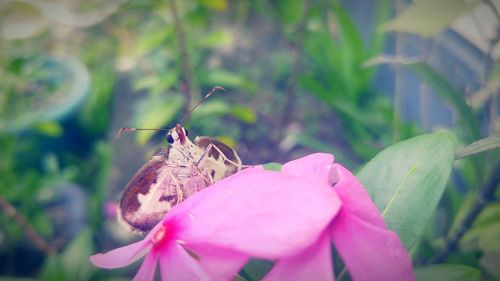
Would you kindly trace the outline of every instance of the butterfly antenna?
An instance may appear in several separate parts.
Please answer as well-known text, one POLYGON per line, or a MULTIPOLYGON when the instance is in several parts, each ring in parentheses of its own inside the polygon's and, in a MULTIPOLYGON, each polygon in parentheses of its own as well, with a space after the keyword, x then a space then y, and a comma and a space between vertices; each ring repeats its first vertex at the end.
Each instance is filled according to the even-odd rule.
POLYGON ((196 104, 182 119, 179 124, 182 124, 192 113, 197 107, 214 93, 218 90, 226 91, 225 90, 223 87, 219 86, 214 86, 203 98, 203 99, 196 104))
POLYGON ((141 131, 145 130, 152 131, 169 131, 166 129, 161 129, 143 128, 139 128, 123 127, 124 128, 120 128, 116 136, 118 139, 123 132, 134 131, 141 131))

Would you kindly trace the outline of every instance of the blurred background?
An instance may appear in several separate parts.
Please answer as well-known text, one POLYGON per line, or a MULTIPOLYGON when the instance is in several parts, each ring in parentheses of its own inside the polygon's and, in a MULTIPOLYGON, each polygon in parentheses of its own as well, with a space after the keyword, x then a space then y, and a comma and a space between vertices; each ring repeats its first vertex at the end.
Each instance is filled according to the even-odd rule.
MULTIPOLYGON (((484 0, 357 1, 297 0, 217 0, 111 1, 3 0, 0 6, 0 280, 127 280, 136 272, 138 264, 121 270, 106 271, 94 268, 87 260, 91 254, 108 250, 138 238, 116 223, 115 206, 126 183, 159 147, 168 146, 163 133, 147 131, 127 133, 116 139, 120 127, 171 128, 216 84, 227 89, 214 95, 200 106, 185 124, 192 138, 203 135, 217 137, 237 150, 244 164, 283 162, 317 151, 334 153, 337 161, 355 171, 382 149, 403 139, 438 130, 451 132, 461 147, 490 136, 499 138, 500 124, 499 105, 500 69, 497 64, 500 57, 500 1, 484 0)), ((500 280, 500 204, 497 200, 487 201, 453 247, 443 251, 461 219, 468 213, 482 186, 495 176, 499 153, 493 151, 455 161, 455 168, 437 214, 420 242, 410 251, 416 265, 450 262, 464 264, 480 271, 482 280, 500 280)))

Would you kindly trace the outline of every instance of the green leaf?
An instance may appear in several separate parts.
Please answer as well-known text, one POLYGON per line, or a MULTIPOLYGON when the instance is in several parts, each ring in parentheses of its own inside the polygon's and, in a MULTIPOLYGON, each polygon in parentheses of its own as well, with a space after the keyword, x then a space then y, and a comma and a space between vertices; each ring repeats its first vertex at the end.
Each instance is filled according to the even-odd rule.
POLYGON ((390 146, 381 152, 364 166, 358 174, 358 177, 368 191, 377 206, 381 212, 389 228, 396 231, 407 249, 411 248, 423 231, 426 225, 434 213, 445 187, 450 174, 454 157, 454 143, 447 133, 434 133, 416 137, 390 146))
POLYGON ((246 123, 252 124, 256 122, 256 116, 255 112, 252 108, 244 106, 233 106, 231 109, 231 113, 237 118, 242 121, 246 123))
POLYGON ((479 215, 474 222, 473 227, 480 226, 486 226, 496 222, 496 223, 500 222, 500 202, 494 202, 496 203, 491 203, 485 207, 481 213, 479 215))
POLYGON ((419 281, 474 281, 479 280, 480 274, 479 270, 468 266, 455 264, 441 264, 437 265, 433 265, 418 267, 415 270, 416 279, 419 281))
POLYGON ((200 79, 202 84, 207 85, 220 85, 226 88, 240 88, 246 90, 253 90, 257 88, 255 84, 247 79, 242 75, 240 74, 222 70, 211 70, 206 72, 200 71, 200 79))
POLYGON ((395 18, 384 25, 383 27, 385 31, 399 31, 419 34, 421 36, 426 37, 430 37, 437 34, 446 28, 457 18, 464 14, 472 11, 481 1, 477 0, 466 1, 464 0, 419 0, 421 1, 416 1, 402 12, 395 18))
POLYGON ((62 265, 68 276, 70 280, 88 280, 93 272, 96 268, 92 265, 90 263, 88 259, 93 252, 91 233, 90 228, 80 232, 80 234, 76 237, 73 240, 67 247, 61 255, 61 261, 62 265))
POLYGON ((234 36, 232 32, 228 30, 218 30, 208 34, 201 38, 197 41, 198 46, 202 48, 211 48, 229 46, 234 43, 234 36))
MULTIPOLYGON (((161 95, 156 97, 146 99, 140 102, 138 106, 138 109, 135 114, 135 119, 133 123, 139 128, 163 128, 167 123, 171 122, 180 110, 182 106, 182 98, 175 96, 168 97, 165 95, 161 95)), ((155 131, 138 131, 136 136, 139 144, 143 145, 152 137, 155 131)))
POLYGON ((42 134, 49 137, 57 137, 61 136, 63 132, 63 128, 62 127, 58 122, 52 121, 46 121, 35 125, 35 129, 42 134))
POLYGON ((375 56, 381 52, 384 46, 386 33, 381 32, 377 32, 377 28, 384 22, 388 20, 392 9, 390 3, 392 2, 389 0, 381 0, 377 1, 377 5, 375 13, 374 27, 371 33, 374 37, 370 48, 368 52, 367 57, 375 56))
POLYGON ((220 135, 215 138, 222 142, 228 146, 232 148, 235 148, 236 146, 236 140, 230 136, 224 135, 220 135))
POLYGON ((267 163, 263 165, 265 170, 276 171, 281 171, 282 164, 275 162, 271 162, 267 163))
POLYGON ((304 12, 305 6, 304 1, 298 0, 277 0, 269 2, 275 5, 276 12, 276 16, 285 24, 292 24, 296 23, 300 20, 302 15, 304 12))
POLYGON ((228 3, 227 5, 227 0, 201 0, 200 3, 201 4, 206 7, 217 11, 222 11, 226 10, 228 3))
POLYGON ((215 101, 206 102, 198 107, 193 113, 192 115, 192 119, 196 119, 203 118, 207 116, 218 116, 225 115, 230 113, 230 108, 229 104, 221 100, 213 100, 215 101))
POLYGON ((466 138, 466 141, 474 141, 480 138, 480 127, 472 109, 466 102, 464 94, 456 89, 447 79, 431 68, 428 64, 422 63, 414 63, 416 64, 405 65, 423 80, 428 83, 431 88, 446 102, 452 106, 456 115, 457 115, 459 123, 463 125, 463 132, 466 138))
POLYGON ((498 243, 498 237, 500 237, 500 203, 494 203, 487 206, 480 214, 475 221, 472 227, 465 233, 460 242, 461 248, 467 250, 480 248, 483 252, 490 253, 500 252, 500 243, 498 243))
MULTIPOLYGON (((355 24, 347 12, 338 5, 334 5, 334 12, 339 26, 340 32, 340 40, 339 49, 342 53, 340 56, 340 60, 342 61, 342 65, 350 68, 357 67, 357 65, 365 55, 363 47, 363 42, 360 34, 355 24)), ((348 79, 351 77, 344 77, 344 79, 348 79)))
POLYGON ((160 74, 156 73, 149 75, 144 76, 136 79, 133 86, 134 91, 147 90, 153 96, 163 95, 164 93, 169 91, 179 80, 179 73, 175 71, 168 71, 160 74))
POLYGON ((66 272, 63 266, 62 265, 61 259, 59 255, 51 254, 53 255, 48 256, 45 261, 42 270, 40 278, 40 280, 44 281, 59 280, 67 280, 66 272))
POLYGON ((457 205, 453 206, 454 212, 454 216, 453 221, 450 228, 446 231, 450 234, 451 233, 455 233, 461 225, 461 224, 467 215, 470 209, 473 205, 476 199, 475 195, 471 193, 465 196, 461 196, 461 194, 458 195, 454 194, 458 191, 450 189, 450 197, 460 197, 457 199, 455 199, 457 205))
POLYGON ((161 48, 160 46, 164 45, 167 39, 171 37, 174 31, 173 27, 167 25, 163 27, 165 28, 151 29, 147 30, 141 33, 135 41, 135 45, 132 53, 136 56, 142 56, 149 52, 150 52, 156 49, 161 48))
POLYGON ((115 93, 114 88, 116 84, 117 74, 112 67, 108 66, 97 69, 93 69, 91 79, 92 83, 89 92, 89 97, 86 102, 83 109, 79 115, 79 119, 86 132, 86 135, 99 135, 109 131, 109 126, 112 113, 109 109, 112 107, 113 98, 115 93))
POLYGON ((265 260, 253 259, 252 259, 244 266, 243 271, 243 272, 247 274, 244 274, 243 277, 247 277, 247 276, 251 278, 250 280, 262 280, 265 275, 271 270, 274 264, 273 262, 265 260))
POLYGON ((499 241, 500 233, 500 222, 496 222, 496 223, 488 227, 483 230, 479 237, 479 243, 478 245, 480 250, 484 253, 499 253, 500 251, 500 245, 499 241))
POLYGON ((500 148, 500 134, 496 134, 480 140, 458 150, 456 154, 456 159, 458 159, 476 154, 498 148, 500 148))

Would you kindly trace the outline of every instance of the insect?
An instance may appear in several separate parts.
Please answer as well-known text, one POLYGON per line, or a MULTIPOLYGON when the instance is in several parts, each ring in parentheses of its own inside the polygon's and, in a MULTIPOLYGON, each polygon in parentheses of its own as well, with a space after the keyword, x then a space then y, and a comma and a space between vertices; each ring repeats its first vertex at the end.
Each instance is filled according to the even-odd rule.
MULTIPOLYGON (((195 193, 220 180, 240 170, 242 166, 240 158, 234 149, 216 139, 204 136, 198 137, 192 142, 188 137, 188 131, 181 125, 199 104, 217 90, 225 89, 217 85, 177 124, 165 134, 167 141, 170 145, 165 148, 160 148, 152 157, 132 178, 127 185, 120 201, 119 208, 119 218, 134 231, 145 232, 151 229, 160 222, 168 211, 195 193)), ((121 128, 117 135, 124 131, 147 130, 167 130, 165 129, 153 129, 121 128)))

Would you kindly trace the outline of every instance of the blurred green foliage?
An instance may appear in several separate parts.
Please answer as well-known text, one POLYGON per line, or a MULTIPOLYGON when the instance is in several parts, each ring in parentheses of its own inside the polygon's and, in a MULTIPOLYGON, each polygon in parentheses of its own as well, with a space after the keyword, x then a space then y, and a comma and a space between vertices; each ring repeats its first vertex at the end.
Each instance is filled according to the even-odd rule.
MULTIPOLYGON (((132 274, 133 270, 111 272, 97 271, 88 263, 88 255, 124 242, 124 229, 117 228, 106 208, 118 196, 112 186, 118 177, 128 179, 131 175, 119 173, 115 160, 136 146, 118 150, 114 136, 119 127, 167 128, 176 122, 216 84, 227 88, 202 104, 186 123, 191 133, 218 137, 236 147, 245 163, 283 162, 311 152, 322 151, 334 153, 338 161, 354 169, 369 160, 383 148, 424 131, 422 124, 406 121, 393 101, 399 93, 384 93, 374 82, 382 65, 366 63, 375 58, 385 63, 396 64, 396 73, 403 71, 416 77, 454 113, 455 121, 449 131, 456 137, 458 155, 465 158, 454 162, 453 179, 448 182, 442 198, 438 189, 432 202, 441 200, 438 212, 411 250, 416 264, 425 264, 444 248, 458 228, 465 233, 439 262, 461 264, 419 268, 417 276, 439 276, 447 280, 477 280, 480 269, 482 279, 499 278, 499 208, 495 202, 498 191, 489 197, 472 224, 462 230, 460 226, 487 182, 494 175, 498 154, 498 121, 494 108, 498 104, 499 72, 487 53, 483 82, 472 97, 454 81, 435 69, 429 61, 389 60, 384 56, 390 35, 381 29, 413 33, 417 37, 436 36, 457 18, 472 11, 481 1, 450 9, 440 20, 415 20, 425 18, 446 1, 418 1, 394 17, 396 4, 389 1, 376 1, 371 12, 372 22, 368 27, 359 26, 347 6, 338 1, 258 0, 252 1, 202 0, 170 1, 74 1, 70 4, 27 0, 0 2, 0 176, 0 195, 2 199, 0 218, 0 276, 8 278, 28 278, 48 280, 116 280, 132 274), (57 251, 42 247, 31 237, 35 232, 57 251), (459 148, 491 135, 484 141, 463 150, 459 148), (7 212, 14 206, 17 216, 7 212)), ((134 135, 137 145, 157 147, 159 133, 143 131, 134 135)))

